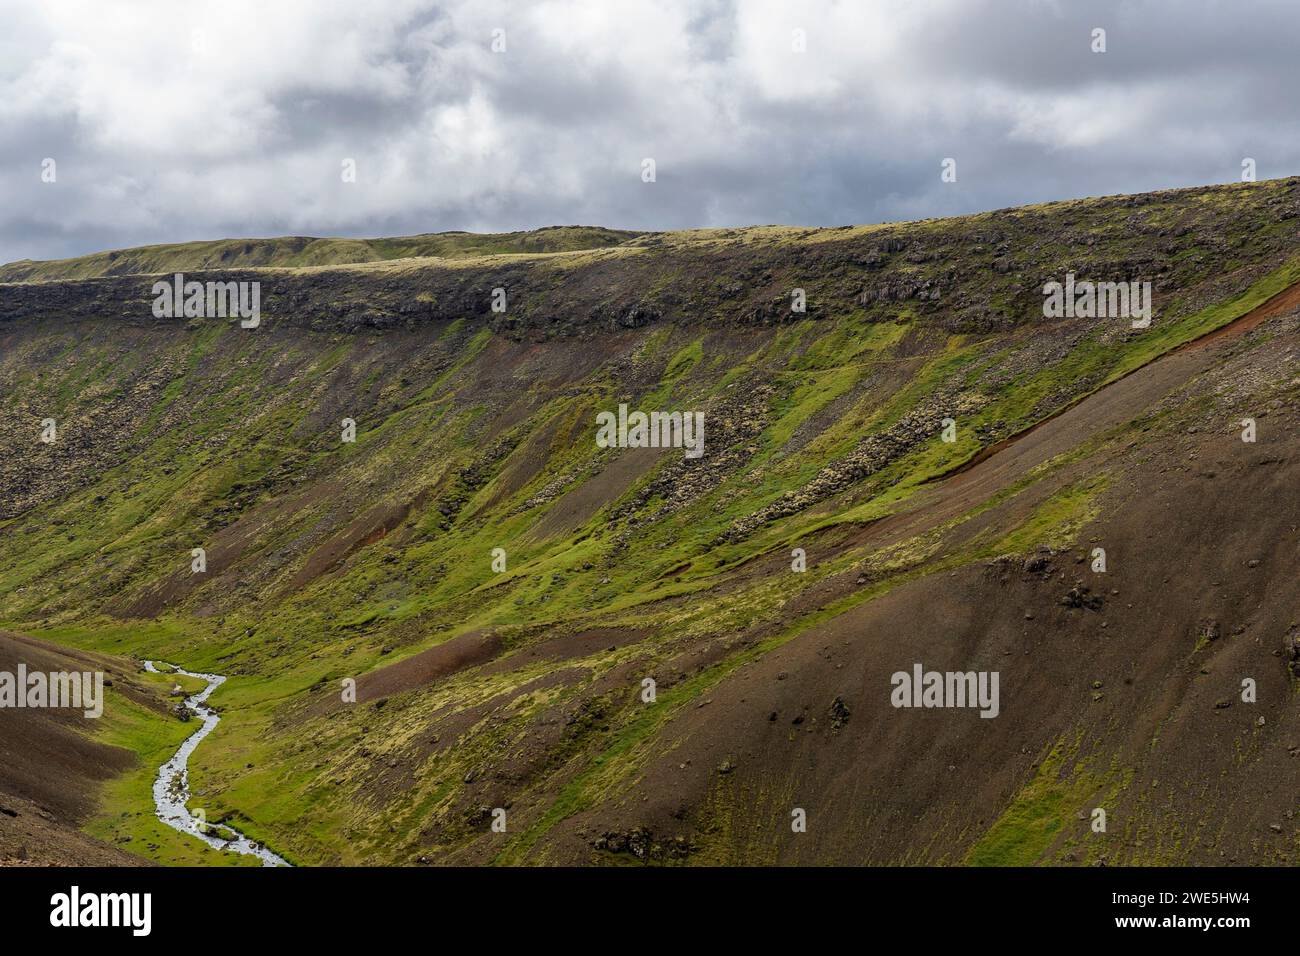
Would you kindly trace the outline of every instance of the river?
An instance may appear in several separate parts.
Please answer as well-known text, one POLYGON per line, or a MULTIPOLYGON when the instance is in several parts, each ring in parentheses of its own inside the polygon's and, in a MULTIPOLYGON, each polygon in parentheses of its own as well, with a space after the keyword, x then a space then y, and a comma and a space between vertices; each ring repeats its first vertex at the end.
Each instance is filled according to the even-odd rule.
MULTIPOLYGON (((264 866, 290 866, 288 862, 264 846, 251 840, 227 824, 209 824, 209 829, 216 828, 232 834, 234 839, 227 840, 203 831, 203 824, 187 807, 189 796, 187 761, 200 742, 219 724, 220 715, 205 703, 208 698, 227 678, 220 675, 192 672, 167 664, 173 672, 205 680, 208 684, 203 690, 186 698, 185 703, 202 721, 201 727, 185 740, 177 752, 161 767, 153 788, 157 817, 168 826, 202 840, 215 849, 254 856, 261 860, 264 866)), ((145 670, 155 673, 170 673, 157 669, 160 662, 145 660, 145 670)))

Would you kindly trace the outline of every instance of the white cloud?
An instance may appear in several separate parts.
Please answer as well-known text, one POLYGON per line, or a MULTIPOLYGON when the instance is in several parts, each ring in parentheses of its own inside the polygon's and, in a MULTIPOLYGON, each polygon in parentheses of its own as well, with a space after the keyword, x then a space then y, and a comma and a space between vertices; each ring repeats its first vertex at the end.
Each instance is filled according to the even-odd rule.
POLYGON ((69 0, 36 5, 0 0, 7 31, 0 49, 0 259, 74 254, 107 245, 286 232, 367 235, 459 228, 509 229, 578 221, 651 228, 781 221, 830 224, 944 214, 1043 199, 1234 178, 1242 155, 1254 155, 1272 176, 1294 172, 1300 151, 1285 115, 1298 69, 1285 36, 1300 18, 1289 6, 1264 2, 1249 19, 1220 4, 1100 2, 1087 8, 1028 0, 819 0, 797 5, 771 0, 551 0, 545 2, 393 0, 379 5, 341 0, 103 3, 69 0), (1086 46, 1092 24, 1108 26, 1110 53, 1093 56, 1086 46), (958 184, 939 184, 939 159, 958 158, 958 184), (39 183, 41 158, 59 160, 58 184, 39 183), (640 182, 640 160, 657 160, 659 182, 640 182), (357 160, 357 183, 340 182, 340 161, 357 160), (506 30, 507 53, 491 52, 494 28, 506 30), (791 50, 795 28, 806 31, 807 53, 791 50))

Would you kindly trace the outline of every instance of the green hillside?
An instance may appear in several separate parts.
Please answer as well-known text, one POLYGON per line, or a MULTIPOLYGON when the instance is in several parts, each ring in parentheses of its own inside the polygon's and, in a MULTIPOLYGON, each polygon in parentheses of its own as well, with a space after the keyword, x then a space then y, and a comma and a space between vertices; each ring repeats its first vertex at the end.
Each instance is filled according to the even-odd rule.
MULTIPOLYGON (((89 279, 0 289, 0 625, 130 661, 151 657, 230 676, 213 698, 224 719, 190 761, 195 803, 299 864, 576 863, 1023 863, 1293 861, 1297 723, 1289 651, 1300 584, 1294 576, 1300 338, 1291 297, 1300 272, 1298 179, 1041 205, 947 220, 833 230, 770 227, 645 235, 576 228, 494 236, 444 234, 399 240, 283 240, 162 246, 8 270, 8 279, 89 279), (122 274, 232 268, 231 278, 263 282, 263 323, 152 318, 146 282, 122 274), (892 708, 889 675, 914 665, 1002 672, 1001 714, 892 708), (1043 318, 1042 284, 1070 273, 1082 279, 1151 281, 1156 315, 1149 330, 1112 317, 1043 318), (706 452, 598 446, 596 415, 619 408, 704 413, 706 452), (1217 708, 1246 674, 1260 681, 1261 704, 1217 708), (289 271, 254 267, 353 264, 411 256, 486 257, 289 271), (1109 809, 1107 835, 1088 830, 1093 806, 1109 809), (1238 439, 1242 417, 1260 423, 1257 443, 1238 439), (492 289, 507 289, 507 311, 492 311, 492 289), (794 809, 807 811, 807 832, 791 830, 794 809)), ((158 832, 140 771, 105 788, 90 832, 155 860, 187 860, 183 835, 158 832)), ((106 733, 152 760, 167 717, 130 711, 106 733)))

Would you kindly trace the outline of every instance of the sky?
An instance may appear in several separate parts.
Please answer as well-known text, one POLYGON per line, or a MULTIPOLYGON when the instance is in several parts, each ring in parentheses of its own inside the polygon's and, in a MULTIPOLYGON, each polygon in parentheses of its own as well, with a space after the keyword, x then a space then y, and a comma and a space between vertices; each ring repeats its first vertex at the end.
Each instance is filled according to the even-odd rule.
POLYGON ((1290 0, 784 0, 449 0, 132 0, 0 0, 0 261, 57 258, 148 243, 275 235, 375 237, 459 229, 492 232, 571 224, 666 229, 776 223, 825 226, 935 217, 1057 199, 1239 180, 1247 157, 1261 179, 1300 173, 1300 4, 1290 0))

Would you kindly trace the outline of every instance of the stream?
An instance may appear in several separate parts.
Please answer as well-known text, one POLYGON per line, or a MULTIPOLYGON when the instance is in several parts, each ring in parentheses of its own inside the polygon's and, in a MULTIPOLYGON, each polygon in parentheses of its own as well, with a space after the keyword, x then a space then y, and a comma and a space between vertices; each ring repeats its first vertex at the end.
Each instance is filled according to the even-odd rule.
POLYGON ((216 849, 254 856, 261 860, 263 866, 290 866, 288 862, 264 846, 251 840, 226 824, 208 824, 208 829, 215 829, 233 834, 234 839, 226 840, 204 831, 201 821, 188 810, 187 805, 190 796, 187 766, 189 758, 199 744, 219 723, 220 715, 205 703, 208 698, 227 678, 220 675, 192 672, 167 664, 171 671, 158 670, 157 661, 145 660, 144 669, 153 673, 175 673, 198 678, 207 682, 205 689, 186 698, 184 702, 202 721, 202 726, 185 740, 174 756, 161 766, 153 788, 154 801, 158 818, 173 829, 196 837, 216 849))

